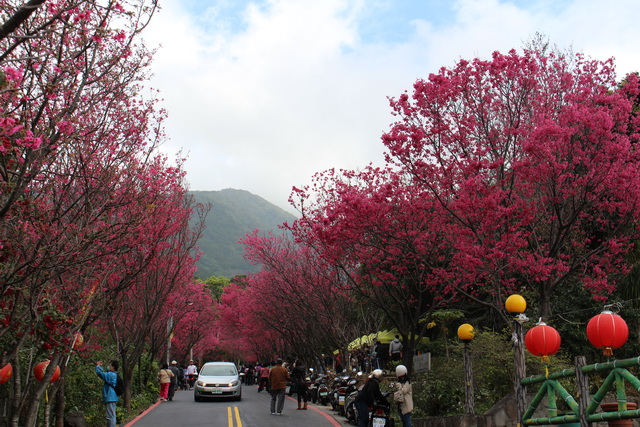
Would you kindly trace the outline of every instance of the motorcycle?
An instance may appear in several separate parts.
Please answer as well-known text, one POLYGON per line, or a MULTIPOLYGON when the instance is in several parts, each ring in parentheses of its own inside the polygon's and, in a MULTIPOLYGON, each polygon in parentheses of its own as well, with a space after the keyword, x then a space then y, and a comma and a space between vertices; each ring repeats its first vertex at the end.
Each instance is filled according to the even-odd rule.
POLYGON ((354 378, 350 378, 345 386, 338 388, 338 414, 344 416, 345 416, 346 412, 346 404, 347 396, 351 395, 354 391, 357 393, 356 385, 358 381, 354 378))
POLYGON ((316 392, 317 402, 323 405, 327 405, 329 402, 329 389, 326 383, 326 375, 322 375, 317 378, 315 382, 316 386, 316 392))
POLYGON ((355 398, 358 394, 358 390, 356 389, 347 396, 345 402, 345 417, 347 418, 347 422, 357 425, 357 417, 355 405, 355 398))
POLYGON ((322 374, 316 374, 314 375, 312 371, 312 375, 309 378, 309 383, 308 387, 309 393, 309 399, 313 404, 317 403, 319 399, 318 392, 318 388, 322 374))
MULTIPOLYGON (((390 411, 391 407, 387 397, 392 396, 393 392, 386 392, 382 394, 385 398, 385 402, 375 402, 373 406, 369 408, 369 420, 368 427, 395 427, 395 421, 391 417, 390 411)), ((354 409, 354 415, 355 415, 353 423, 358 426, 358 411, 354 409)))
POLYGON ((350 377, 346 376, 336 377, 333 381, 331 390, 329 396, 329 400, 333 410, 339 412, 340 404, 340 388, 345 389, 348 381, 349 381, 350 377))
POLYGON ((362 388, 363 385, 362 380, 362 372, 357 372, 356 383, 350 388, 345 400, 345 417, 347 418, 347 422, 352 423, 356 420, 356 416, 355 399, 358 393, 362 388), (357 381, 358 377, 361 381, 357 381))

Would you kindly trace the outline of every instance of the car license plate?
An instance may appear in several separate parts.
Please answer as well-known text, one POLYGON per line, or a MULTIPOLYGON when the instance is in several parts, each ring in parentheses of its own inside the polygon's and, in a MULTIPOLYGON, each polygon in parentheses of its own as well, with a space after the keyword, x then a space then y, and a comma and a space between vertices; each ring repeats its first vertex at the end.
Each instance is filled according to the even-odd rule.
POLYGON ((386 424, 386 420, 383 418, 378 418, 374 417, 372 421, 372 426, 375 427, 384 427, 386 424))
POLYGON ((214 387, 212 388, 211 389, 211 393, 216 394, 222 394, 222 389, 219 387, 214 387))
POLYGON ((339 404, 340 406, 344 406, 345 404, 345 396, 339 396, 339 404))

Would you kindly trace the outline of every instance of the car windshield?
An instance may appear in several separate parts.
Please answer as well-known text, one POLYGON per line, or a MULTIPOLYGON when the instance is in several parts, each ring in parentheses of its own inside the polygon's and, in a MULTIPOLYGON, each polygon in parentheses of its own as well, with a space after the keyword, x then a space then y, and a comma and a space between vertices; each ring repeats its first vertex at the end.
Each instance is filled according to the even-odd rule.
POLYGON ((237 375, 237 371, 235 366, 229 365, 204 365, 201 370, 200 375, 207 376, 233 376, 237 375))

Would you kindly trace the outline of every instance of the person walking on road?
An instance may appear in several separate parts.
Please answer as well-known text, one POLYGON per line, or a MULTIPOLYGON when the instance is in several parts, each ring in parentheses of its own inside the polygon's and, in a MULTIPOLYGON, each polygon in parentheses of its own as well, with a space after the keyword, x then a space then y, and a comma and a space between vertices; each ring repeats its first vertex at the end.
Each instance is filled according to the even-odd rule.
POLYGON ((160 385, 160 400, 164 401, 168 400, 168 396, 171 379, 174 375, 168 368, 168 364, 163 362, 162 369, 158 373, 157 377, 160 385))
POLYGON ((292 379, 295 384, 297 394, 298 404, 298 410, 307 410, 308 404, 308 389, 306 379, 307 371, 306 367, 302 361, 296 360, 294 367, 292 371, 292 379))
POLYGON ((399 382, 395 384, 394 400, 398 407, 403 427, 412 427, 411 418, 413 409, 412 388, 410 380, 406 366, 402 365, 398 365, 396 368, 396 374, 399 382))
POLYGON ((356 396, 354 404, 358 413, 358 427, 369 427, 369 407, 374 405, 376 401, 384 402, 385 399, 380 390, 380 382, 382 378, 383 371, 379 369, 376 369, 356 396))
POLYGON ((283 360, 279 358, 276 362, 276 366, 270 369, 269 375, 269 379, 271 390, 271 400, 270 407, 272 415, 282 415, 285 397, 285 393, 287 381, 290 379, 289 371, 282 366, 283 360), (277 400, 277 406, 275 405, 277 400))
POLYGON ((102 393, 102 401, 105 405, 107 423, 107 427, 116 427, 116 406, 119 399, 116 393, 115 388, 117 384, 117 370, 119 366, 118 361, 112 360, 109 364, 106 372, 102 366, 102 361, 98 361, 96 365, 96 373, 104 382, 102 393))
POLYGON ((266 389, 268 393, 270 390, 269 381, 270 373, 270 369, 268 366, 268 364, 264 364, 261 368, 259 372, 258 387, 258 392, 260 392, 264 389, 266 389))
POLYGON ((189 390, 193 389, 194 385, 198 372, 197 366, 195 365, 193 360, 190 360, 190 362, 188 366, 186 371, 187 379, 189 390))
POLYGON ((170 380, 170 383, 168 393, 168 401, 172 401, 175 394, 176 388, 177 388, 180 375, 180 370, 177 365, 177 361, 173 360, 169 369, 173 375, 170 380))
POLYGON ((395 336, 394 340, 390 343, 389 348, 389 355, 391 359, 392 360, 396 361, 401 360, 402 356, 402 353, 403 345, 399 338, 399 335, 395 335, 395 336))

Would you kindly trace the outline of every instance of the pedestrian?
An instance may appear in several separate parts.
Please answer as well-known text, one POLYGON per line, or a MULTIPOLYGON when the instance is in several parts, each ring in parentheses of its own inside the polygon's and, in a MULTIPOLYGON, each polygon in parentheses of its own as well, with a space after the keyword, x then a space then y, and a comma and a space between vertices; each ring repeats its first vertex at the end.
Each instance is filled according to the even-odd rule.
POLYGON ((186 372, 188 384, 190 390, 193 389, 193 388, 198 372, 197 366, 195 365, 193 360, 190 360, 190 362, 187 368, 186 372))
POLYGON ((282 359, 277 359, 275 366, 269 370, 269 379, 271 391, 271 402, 270 407, 272 415, 282 415, 285 397, 286 384, 290 377, 289 372, 286 368, 282 366, 283 362, 282 359), (277 402, 277 408, 276 405, 276 400, 277 402))
POLYGON ((186 368, 181 364, 178 368, 178 388, 181 390, 186 390, 186 386, 185 375, 186 368))
POLYGON ((390 356, 392 360, 397 361, 402 359, 402 353, 403 345, 399 338, 399 335, 395 335, 395 336, 394 340, 390 343, 389 350, 389 356, 390 356))
POLYGON ((117 384, 117 372, 119 365, 118 361, 112 360, 109 364, 106 372, 102 366, 102 361, 98 361, 96 365, 96 373, 104 382, 102 393, 102 401, 105 405, 107 423, 107 427, 116 427, 117 420, 116 419, 116 406, 119 399, 116 393, 115 388, 117 384))
POLYGON ((378 356, 379 355, 380 347, 380 343, 378 339, 376 337, 373 344, 371 349, 372 369, 382 369, 380 365, 380 360, 378 356))
POLYGON ((164 401, 168 400, 168 395, 171 379, 174 374, 168 368, 168 364, 163 362, 161 370, 158 373, 157 377, 160 385, 160 393, 159 400, 164 401))
POLYGON ((383 373, 381 369, 376 369, 365 383, 361 390, 357 393, 354 404, 358 413, 358 427, 369 427, 369 407, 374 405, 375 401, 383 402, 386 400, 380 391, 380 383, 383 373))
POLYGON ((396 374, 399 382, 395 384, 394 401, 397 404, 401 419, 404 427, 412 427, 411 418, 413 409, 412 388, 410 380, 406 366, 402 365, 398 365, 396 368, 396 374))
POLYGON ((247 382, 247 385, 253 385, 254 381, 254 368, 252 364, 250 364, 247 368, 246 378, 245 378, 247 382))
POLYGON ((307 373, 307 369, 304 363, 300 360, 296 360, 292 372, 292 380, 295 385, 296 390, 297 394, 298 406, 297 410, 307 410, 308 404, 308 388, 306 380, 307 373))
POLYGON ((326 355, 323 354, 323 359, 325 370, 325 372, 331 369, 333 369, 333 360, 332 356, 328 354, 326 355))
POLYGON ((258 392, 261 392, 264 388, 268 393, 270 390, 269 379, 270 369, 267 364, 263 364, 263 365, 260 370, 259 374, 258 385, 258 392))
POLYGON ((175 394, 176 389, 179 383, 179 379, 181 370, 177 367, 177 361, 173 360, 169 369, 173 375, 170 380, 170 384, 168 394, 168 401, 172 401, 175 394))

